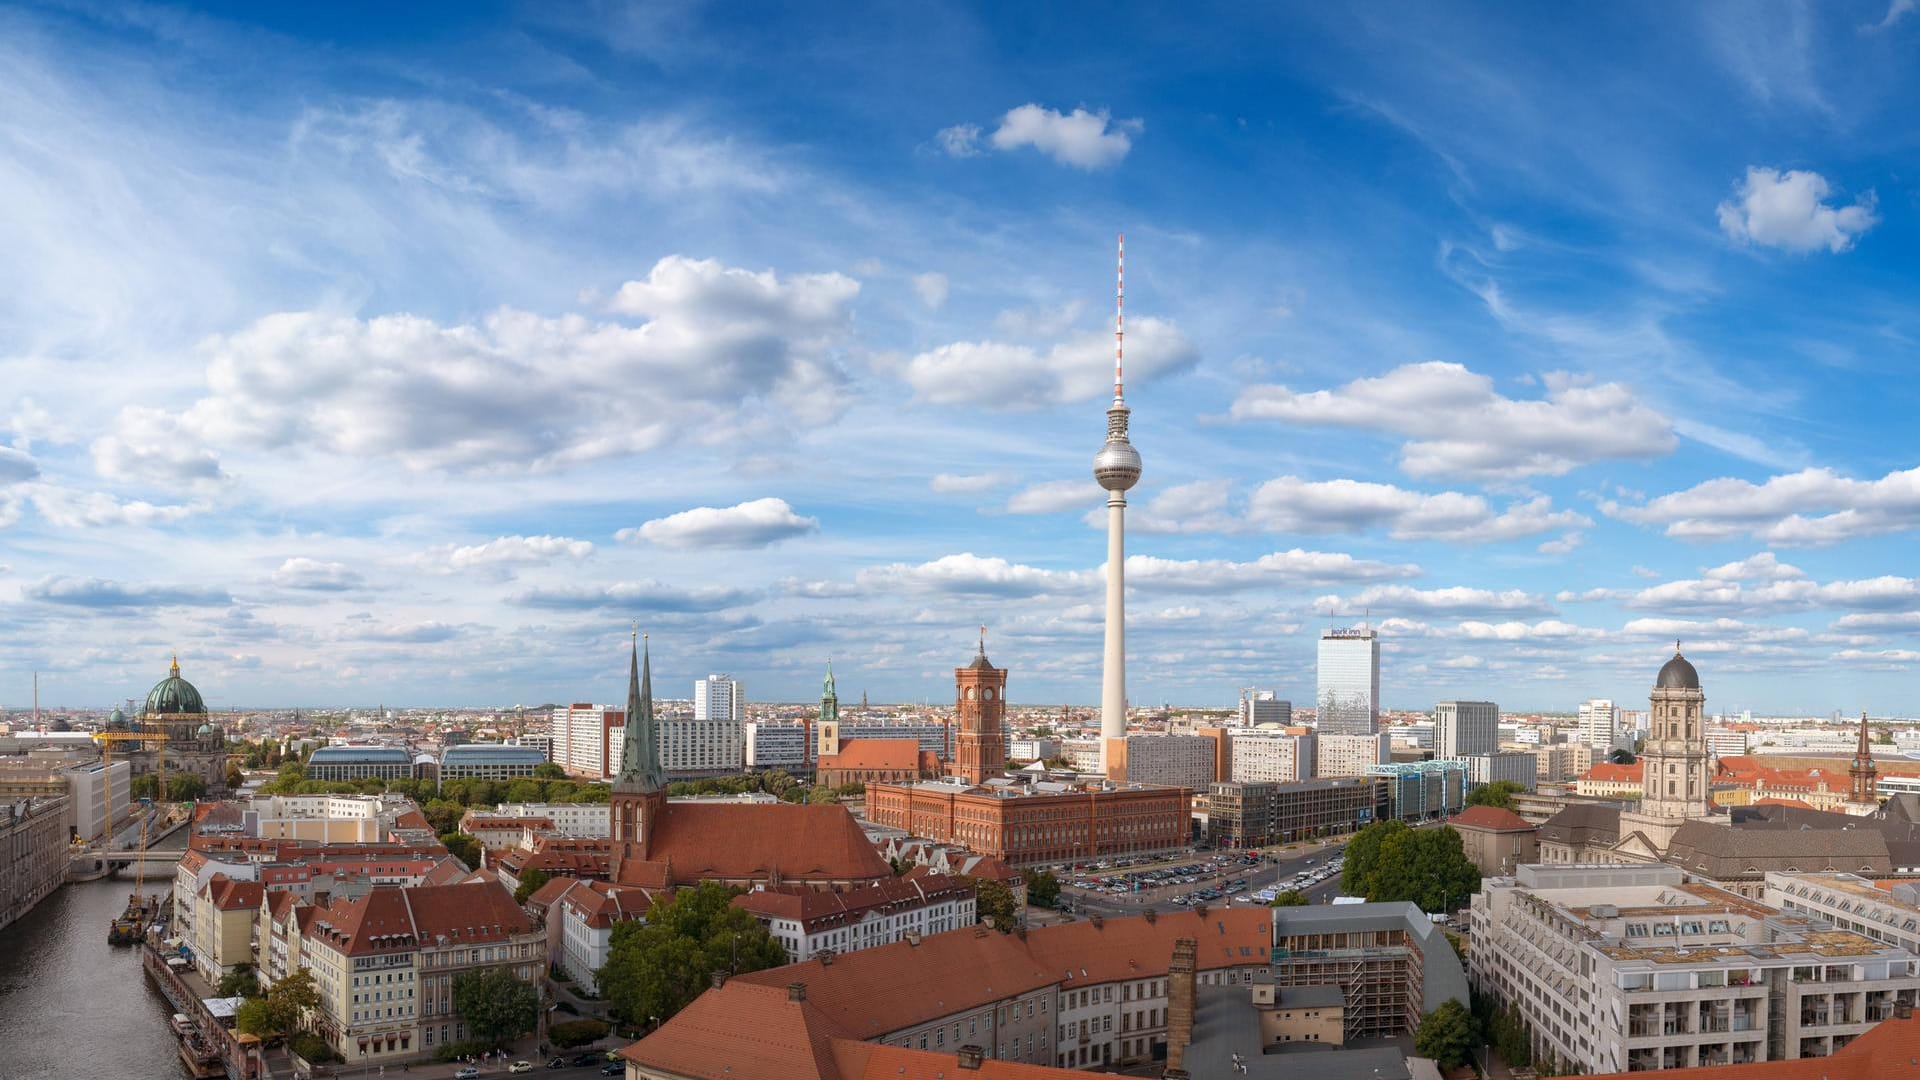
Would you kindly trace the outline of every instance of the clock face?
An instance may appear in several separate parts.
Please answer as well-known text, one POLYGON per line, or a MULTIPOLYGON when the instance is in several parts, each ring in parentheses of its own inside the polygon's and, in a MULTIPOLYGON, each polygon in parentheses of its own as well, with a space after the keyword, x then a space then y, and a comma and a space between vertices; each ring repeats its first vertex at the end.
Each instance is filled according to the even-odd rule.
POLYGON ((994 697, 994 692, 991 688, 984 690, 984 699, 991 701, 994 697))
POLYGON ((968 700, 974 700, 976 697, 976 692, 974 688, 969 688, 966 695, 968 700))

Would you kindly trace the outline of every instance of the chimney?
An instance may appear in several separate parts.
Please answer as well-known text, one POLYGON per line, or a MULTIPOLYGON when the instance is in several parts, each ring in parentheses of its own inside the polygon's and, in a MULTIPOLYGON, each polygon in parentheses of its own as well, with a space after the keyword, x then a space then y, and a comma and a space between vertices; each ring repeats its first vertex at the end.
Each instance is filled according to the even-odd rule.
POLYGON ((710 973, 710 981, 712 988, 717 989, 723 987, 729 976, 729 972, 716 970, 710 973))
POLYGON ((1088 914, 1087 919, 1090 924, 1097 929, 1103 927, 1103 916, 1096 912, 1088 914))
POLYGON ((967 1045, 959 1048, 957 1052, 957 1067, 964 1070, 977 1070, 981 1069, 985 1050, 981 1046, 973 1045, 967 1045))
POLYGON ((834 953, 830 948, 819 952, 816 956, 823 968, 830 967, 834 958, 834 953))
POLYGON ((1184 1052, 1192 1040, 1196 991, 1197 940, 1192 938, 1176 939, 1168 970, 1167 1054, 1167 1076, 1179 1071, 1183 1077, 1184 1052))
POLYGON ((1157 913, 1156 909, 1150 906, 1144 910, 1143 915, 1146 922, 1150 925, 1154 924, 1157 920, 1157 913))
POLYGON ((1901 1001, 1896 1003, 1893 1016, 1897 1019, 1910 1019, 1913 1014, 1913 1005, 1905 1001, 1901 1001))
POLYGON ((789 1002, 803 1002, 806 998, 806 983, 797 981, 787 984, 787 994, 789 1002))

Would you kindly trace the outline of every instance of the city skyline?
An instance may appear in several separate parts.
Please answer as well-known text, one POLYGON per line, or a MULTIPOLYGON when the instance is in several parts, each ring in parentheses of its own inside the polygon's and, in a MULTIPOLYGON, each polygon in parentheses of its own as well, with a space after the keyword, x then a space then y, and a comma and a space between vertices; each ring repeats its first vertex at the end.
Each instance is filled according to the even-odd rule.
POLYGON ((1920 589, 1907 556, 1920 515, 1912 404, 1914 194, 1901 110, 1920 80, 1905 64, 1920 17, 1881 2, 1819 9, 1625 8, 1466 20, 1422 10, 1224 14, 1173 34, 1141 8, 1103 14, 1100 28, 955 11, 742 26, 696 7, 599 18, 475 11, 383 28, 328 13, 0 10, 0 241, 29 272, 0 292, 0 702, 23 705, 37 669, 43 705, 110 705, 151 685, 173 652, 214 706, 612 700, 632 619, 653 635, 656 682, 676 687, 727 670, 759 700, 809 701, 827 657, 877 701, 941 701, 984 622, 1013 704, 1101 700, 1104 495, 1086 468, 1107 387, 1113 234, 1127 232, 1133 272, 1126 401, 1153 462, 1132 494, 1126 663, 1130 704, 1231 705, 1242 685, 1312 704, 1318 632, 1365 615, 1380 632, 1382 708, 1487 698, 1512 711, 1571 711, 1589 697, 1634 704, 1677 637, 1714 686, 1710 712, 1907 714, 1920 644, 1920 589), (1083 64, 1028 66, 1027 50, 1072 52, 1083 64))

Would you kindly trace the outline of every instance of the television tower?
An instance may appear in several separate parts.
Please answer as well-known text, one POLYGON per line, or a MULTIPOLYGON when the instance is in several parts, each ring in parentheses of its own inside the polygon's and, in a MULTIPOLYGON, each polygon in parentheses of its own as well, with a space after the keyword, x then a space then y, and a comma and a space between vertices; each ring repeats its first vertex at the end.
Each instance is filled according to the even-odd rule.
POLYGON ((1107 740, 1126 737, 1126 700, 1124 598, 1124 531, 1125 493, 1138 482, 1142 469, 1141 457, 1128 441, 1129 410, 1123 399, 1124 292, 1124 235, 1117 242, 1114 395, 1107 413, 1107 440, 1094 460, 1093 477, 1108 494, 1108 555, 1106 569, 1106 596, 1101 713, 1101 756, 1103 771, 1108 771, 1107 740))

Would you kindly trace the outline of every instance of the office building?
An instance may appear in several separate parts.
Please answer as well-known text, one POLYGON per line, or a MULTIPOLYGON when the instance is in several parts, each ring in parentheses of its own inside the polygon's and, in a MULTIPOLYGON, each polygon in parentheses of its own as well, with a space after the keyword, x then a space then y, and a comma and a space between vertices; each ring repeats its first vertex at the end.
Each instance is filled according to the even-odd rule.
POLYGON ((1287 784, 1234 782, 1216 783, 1209 790, 1208 832, 1212 842, 1219 847, 1258 847, 1356 831, 1387 814, 1387 785, 1377 777, 1322 778, 1287 784))
POLYGON ((1484 876, 1512 875, 1519 866, 1538 862, 1538 827, 1512 811, 1484 805, 1468 806, 1447 820, 1448 824, 1460 836, 1463 853, 1484 876))
POLYGON ((1881 883, 1858 874, 1841 872, 1796 872, 1767 871, 1761 900, 1771 906, 1814 917, 1842 928, 1920 955, 1920 882, 1908 881, 1881 883))
POLYGON ((1581 741, 1605 753, 1610 753, 1614 748, 1615 735, 1620 731, 1620 720, 1619 711, 1611 699, 1588 699, 1580 704, 1578 711, 1578 721, 1581 741))
POLYGON ((1350 734, 1328 733, 1322 729, 1316 736, 1317 775, 1323 777, 1366 776, 1374 765, 1391 763, 1392 759, 1391 734, 1385 731, 1368 734, 1350 734))
POLYGON ((1368 773, 1386 783, 1387 815, 1410 823, 1441 819, 1457 813, 1463 808, 1467 787, 1467 774, 1464 762, 1449 760, 1428 760, 1413 762, 1399 762, 1373 766, 1368 773))
POLYGON ((365 779, 407 779, 413 776, 414 758, 410 751, 402 747, 355 745, 321 747, 313 752, 306 765, 306 777, 311 780, 332 781, 355 781, 365 779))
POLYGON ((1724 728, 1708 728, 1705 737, 1709 752, 1716 758, 1739 757, 1748 754, 1749 733, 1743 730, 1724 728))
POLYGON ((757 771, 780 770, 795 774, 810 772, 812 766, 809 748, 812 728, 808 722, 787 721, 747 722, 744 729, 743 750, 744 764, 747 769, 757 771))
POLYGON ((1316 726, 1321 734, 1371 734, 1378 731, 1380 678, 1379 673, 1379 644, 1376 631, 1363 627, 1325 630, 1319 640, 1317 673, 1316 726))
POLYGON ((1232 733, 1231 774, 1228 779, 1233 781, 1275 783, 1293 783, 1313 778, 1317 769, 1316 736, 1310 731, 1292 735, 1284 731, 1239 729, 1232 733))
POLYGON ((499 744, 462 744, 444 749, 439 764, 441 781, 465 778, 497 780, 508 780, 533 777, 538 766, 547 762, 544 756, 536 747, 499 744))
POLYGON ((1692 880, 1678 866, 1560 866, 1520 866, 1513 877, 1488 878, 1472 901, 1472 969, 1476 988, 1515 1008, 1532 1030, 1535 1058, 1551 1057, 1567 1071, 1601 1073, 1734 1065, 1767 1060, 1826 1057, 1920 994, 1916 958, 1905 949, 1692 880))
POLYGON ((1538 763, 1534 753, 1523 751, 1497 751, 1492 753, 1472 755, 1461 759, 1467 765, 1469 786, 1477 787, 1499 781, 1507 781, 1520 785, 1524 790, 1533 791, 1538 785, 1538 763))
POLYGON ((95 761, 62 770, 70 795, 75 839, 91 842, 109 834, 113 825, 125 819, 130 809, 131 766, 127 761, 117 760, 108 763, 95 761))
POLYGON ((550 737, 552 741, 552 760, 571 776, 592 779, 602 779, 612 775, 616 769, 620 728, 624 723, 624 711, 619 708, 588 703, 576 703, 561 707, 555 707, 550 714, 550 737))
POLYGON ((1279 699, 1274 691, 1248 688, 1242 690, 1237 715, 1238 727, 1254 727, 1269 724, 1285 727, 1292 724, 1292 710, 1290 701, 1279 699))
POLYGON ((1485 701, 1447 701, 1436 704, 1433 715, 1436 756, 1444 758, 1460 758, 1494 753, 1499 747, 1499 711, 1496 703, 1485 701))
POLYGON ((1009 759, 1018 762, 1044 761, 1060 757, 1062 753, 1062 740, 1057 737, 1036 737, 1029 738, 1016 738, 1009 741, 1009 759))

